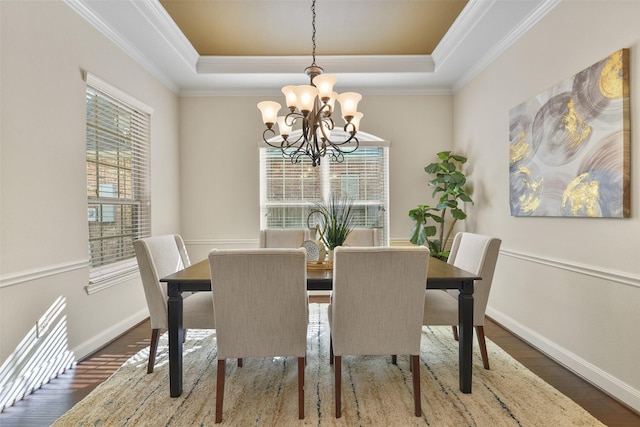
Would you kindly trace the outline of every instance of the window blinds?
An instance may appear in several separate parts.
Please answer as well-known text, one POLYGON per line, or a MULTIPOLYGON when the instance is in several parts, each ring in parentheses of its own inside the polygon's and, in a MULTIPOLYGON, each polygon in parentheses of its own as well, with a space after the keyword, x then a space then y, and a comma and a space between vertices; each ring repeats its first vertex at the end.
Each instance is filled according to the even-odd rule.
MULTIPOLYGON (((338 198, 348 197, 354 201, 355 227, 375 227, 380 229, 381 244, 387 241, 388 207, 388 147, 362 146, 353 153, 345 155, 343 163, 332 162, 327 155, 319 167, 312 167, 309 159, 303 157, 300 164, 291 164, 289 159, 283 158, 279 149, 267 148, 260 148, 261 202, 261 228, 307 228, 307 217, 317 204, 328 200, 334 196, 338 198)), ((312 216, 311 227, 316 224, 312 216)))
POLYGON ((86 104, 86 157, 89 241, 88 245, 90 266, 96 268, 114 264, 135 257, 132 242, 137 239, 150 236, 151 226, 149 171, 150 119, 151 111, 148 107, 91 75, 87 73, 86 104))

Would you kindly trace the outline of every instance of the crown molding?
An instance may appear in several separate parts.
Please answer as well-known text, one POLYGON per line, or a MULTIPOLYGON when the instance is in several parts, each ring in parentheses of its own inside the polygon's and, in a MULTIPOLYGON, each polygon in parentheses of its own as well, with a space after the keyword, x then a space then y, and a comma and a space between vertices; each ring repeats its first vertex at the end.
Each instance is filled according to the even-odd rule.
MULTIPOLYGON (((335 56, 317 56, 316 61, 320 66, 332 73, 352 73, 365 71, 369 73, 401 73, 408 72, 431 73, 436 69, 432 56, 428 55, 337 55, 335 56)), ((310 64, 308 56, 201 56, 197 62, 196 70, 199 74, 222 73, 245 73, 250 74, 259 73, 302 73, 310 64)))
POLYGON ((475 62, 471 68, 458 79, 457 79, 452 88, 454 93, 461 89, 470 82, 510 47, 514 44, 538 22, 560 3, 561 0, 544 0, 533 12, 527 15, 524 20, 502 39, 489 50, 486 54, 481 57, 479 61, 475 62))
POLYGON ((168 45, 182 60, 186 66, 195 71, 197 63, 200 57, 198 53, 159 1, 140 1, 138 2, 132 1, 133 5, 155 30, 159 37, 165 40, 168 45))
POLYGON ((494 4, 496 0, 487 0, 479 1, 469 0, 457 18, 434 50, 432 54, 438 69, 445 65, 450 58, 452 57, 462 44, 470 38, 474 29, 494 4))
MULTIPOLYGON (((101 2, 91 2, 87 0, 63 0, 69 7, 81 16, 109 40, 122 50, 144 69, 157 79, 170 90, 175 93, 179 92, 180 88, 170 76, 162 70, 136 47, 125 37, 112 26, 111 22, 105 20, 104 15, 95 9, 96 6, 109 7, 101 2)), ((134 1, 121 1, 120 5, 127 5, 137 9, 134 1)))
MULTIPOLYGON (((179 96, 245 96, 276 95, 285 84, 305 84, 308 80, 302 71, 309 65, 309 58, 300 56, 288 57, 222 57, 200 56, 163 7, 158 0, 123 0, 115 1, 63 0, 67 4, 165 86, 179 96)), ((318 63, 339 79, 342 88, 370 95, 451 95, 468 83, 560 2, 560 0, 534 0, 506 2, 502 0, 470 0, 431 55, 400 55, 382 56, 364 55, 318 57, 318 63)))

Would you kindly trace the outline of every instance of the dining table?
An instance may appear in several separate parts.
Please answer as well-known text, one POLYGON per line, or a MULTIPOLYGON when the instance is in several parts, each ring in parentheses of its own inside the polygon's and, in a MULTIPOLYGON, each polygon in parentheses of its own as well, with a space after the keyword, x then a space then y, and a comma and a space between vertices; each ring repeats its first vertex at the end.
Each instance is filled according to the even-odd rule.
MULTIPOLYGON (((168 302, 168 332, 170 397, 179 397, 182 393, 183 350, 184 330, 182 326, 183 312, 183 292, 211 292, 211 275, 208 258, 160 279, 160 281, 167 284, 168 302)), ((432 257, 429 261, 426 281, 426 289, 458 289, 459 323, 459 387, 462 393, 471 393, 472 389, 473 312, 473 302, 474 280, 482 280, 480 276, 463 270, 436 258, 432 257)), ((307 270, 307 291, 331 291, 333 283, 333 270, 329 268, 319 268, 310 264, 307 270)))

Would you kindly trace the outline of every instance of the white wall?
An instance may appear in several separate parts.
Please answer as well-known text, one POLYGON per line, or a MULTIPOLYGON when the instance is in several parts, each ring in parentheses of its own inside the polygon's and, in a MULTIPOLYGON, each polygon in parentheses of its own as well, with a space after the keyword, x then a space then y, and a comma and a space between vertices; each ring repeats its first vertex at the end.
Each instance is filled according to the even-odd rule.
POLYGON ((470 179, 473 183, 476 206, 470 209, 470 224, 475 231, 501 237, 503 242, 489 305, 489 314, 540 348, 636 409, 640 411, 640 334, 637 329, 640 318, 640 254, 638 240, 640 235, 639 200, 636 173, 632 172, 631 219, 530 218, 509 216, 508 138, 509 109, 622 48, 630 48, 631 124, 631 171, 640 166, 639 134, 634 127, 640 123, 640 94, 637 83, 640 79, 640 26, 640 2, 623 1, 593 2, 563 1, 520 40, 454 97, 455 151, 467 154, 470 159, 470 179))
POLYGON ((84 357, 148 316, 140 280, 132 280, 88 296, 83 287, 88 284, 85 151, 85 86, 81 70, 87 70, 152 107, 152 226, 154 234, 178 232, 180 223, 178 169, 178 97, 168 90, 61 1, 2 2, 0 6, 1 30, 1 90, 0 261, 0 364, 6 361, 24 338, 32 339, 35 323, 59 296, 67 303, 62 316, 66 322, 67 344, 78 358, 84 357))
MULTIPOLYGON (((189 97, 180 99, 180 138, 182 217, 182 233, 193 260, 204 259, 211 247, 254 247, 258 246, 259 220, 259 169, 258 146, 264 128, 256 104, 265 97, 189 97)), ((423 167, 437 159, 436 153, 452 146, 452 96, 375 96, 365 94, 358 108, 365 114, 361 126, 363 131, 391 141, 390 156, 390 240, 407 242, 411 224, 407 214, 417 204, 431 202, 431 192, 427 187, 427 177, 423 167)), ((276 102, 285 103, 283 98, 273 97, 276 102)))

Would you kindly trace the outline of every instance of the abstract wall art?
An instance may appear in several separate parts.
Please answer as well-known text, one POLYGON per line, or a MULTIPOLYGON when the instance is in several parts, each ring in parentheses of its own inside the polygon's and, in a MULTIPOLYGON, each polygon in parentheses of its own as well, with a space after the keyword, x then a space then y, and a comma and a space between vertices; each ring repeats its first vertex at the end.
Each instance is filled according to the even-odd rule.
POLYGON ((598 217, 625 218, 630 216, 630 168, 629 49, 622 49, 510 110, 510 208, 512 216, 598 217))

